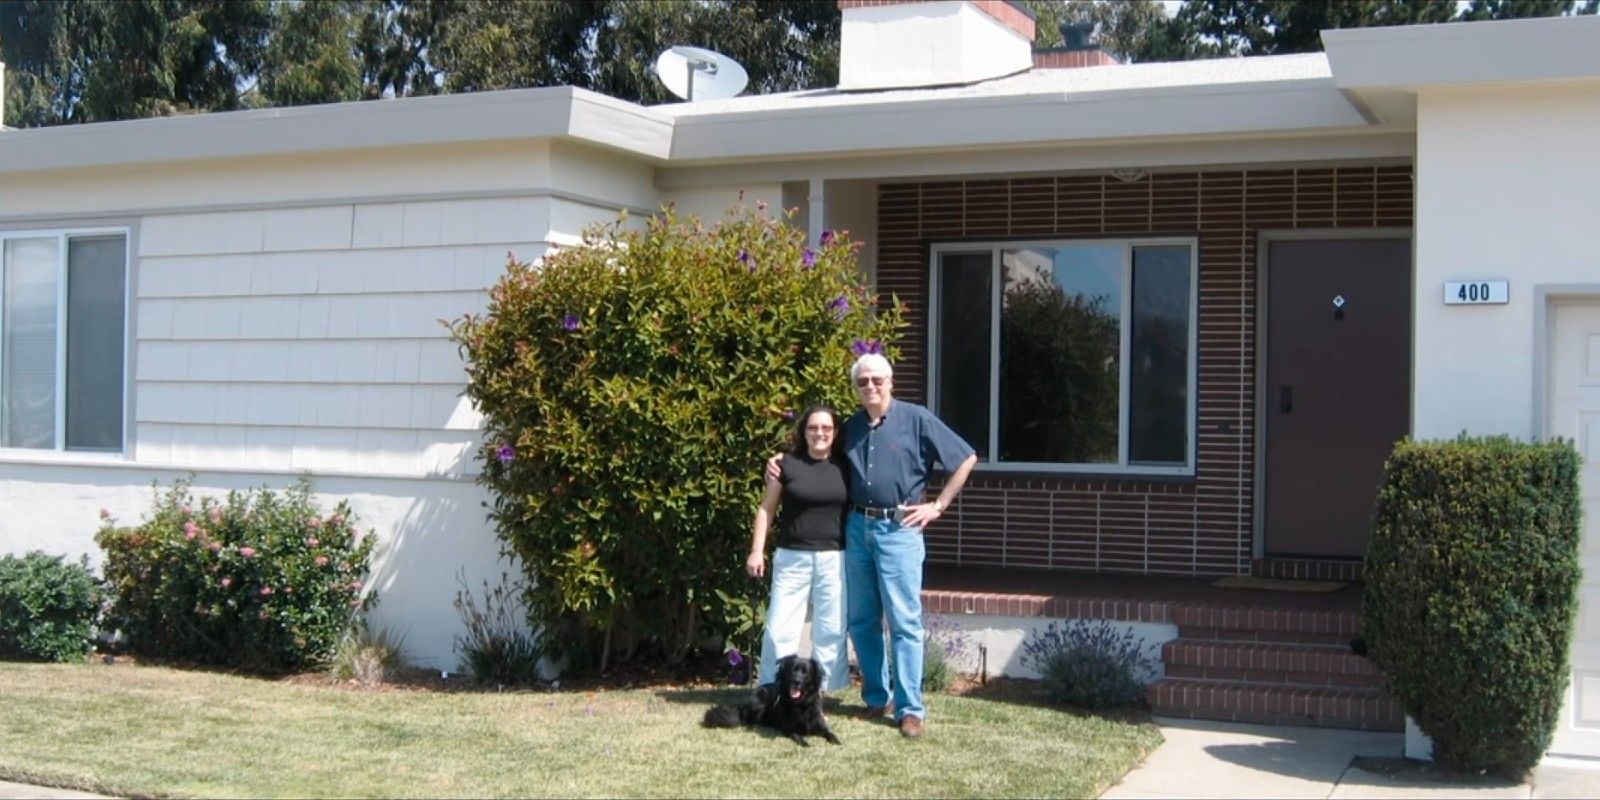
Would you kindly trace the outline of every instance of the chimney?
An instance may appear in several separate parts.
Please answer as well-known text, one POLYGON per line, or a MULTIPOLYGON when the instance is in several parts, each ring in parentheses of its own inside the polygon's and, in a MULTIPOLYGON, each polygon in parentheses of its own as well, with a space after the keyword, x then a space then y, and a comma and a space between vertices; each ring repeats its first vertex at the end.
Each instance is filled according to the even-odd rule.
POLYGON ((934 2, 908 2, 904 0, 837 0, 842 13, 839 90, 879 90, 973 83, 1027 71, 1032 65, 1032 44, 1035 33, 1035 18, 1018 5, 1002 0, 945 0, 934 2))
POLYGON ((1064 47, 1038 50, 1032 52, 1033 66, 1038 69, 1054 69, 1114 65, 1119 63, 1115 57, 1101 49, 1092 39, 1094 24, 1082 22, 1062 22, 1059 27, 1065 42, 1064 47))

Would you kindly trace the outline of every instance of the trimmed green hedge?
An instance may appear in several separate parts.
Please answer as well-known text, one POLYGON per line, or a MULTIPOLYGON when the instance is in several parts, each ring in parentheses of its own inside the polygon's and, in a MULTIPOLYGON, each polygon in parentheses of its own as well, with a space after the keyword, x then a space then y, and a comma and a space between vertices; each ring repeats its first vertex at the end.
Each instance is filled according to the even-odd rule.
POLYGON ((1365 636, 1371 658, 1387 674, 1391 691, 1434 742, 1436 760, 1446 767, 1518 778, 1536 764, 1550 743, 1568 678, 1568 653, 1577 607, 1580 525, 1577 452, 1566 442, 1527 444, 1504 438, 1462 438, 1447 442, 1400 442, 1388 461, 1366 565, 1365 636))
POLYGON ((58 661, 79 661, 92 651, 96 619, 99 613, 102 595, 100 583, 88 568, 86 558, 75 564, 37 550, 21 556, 0 555, 0 657, 58 661))

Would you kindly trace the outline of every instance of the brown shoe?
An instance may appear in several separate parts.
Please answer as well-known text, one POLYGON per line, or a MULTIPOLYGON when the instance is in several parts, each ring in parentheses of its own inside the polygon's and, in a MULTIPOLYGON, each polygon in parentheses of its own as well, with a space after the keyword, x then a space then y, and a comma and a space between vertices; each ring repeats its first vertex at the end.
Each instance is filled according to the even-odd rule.
POLYGON ((916 739, 922 736, 924 728, 921 718, 914 715, 907 715, 900 720, 899 726, 902 736, 909 739, 916 739))
POLYGON ((863 721, 871 721, 883 718, 888 712, 888 706, 869 706, 854 714, 852 718, 863 721))

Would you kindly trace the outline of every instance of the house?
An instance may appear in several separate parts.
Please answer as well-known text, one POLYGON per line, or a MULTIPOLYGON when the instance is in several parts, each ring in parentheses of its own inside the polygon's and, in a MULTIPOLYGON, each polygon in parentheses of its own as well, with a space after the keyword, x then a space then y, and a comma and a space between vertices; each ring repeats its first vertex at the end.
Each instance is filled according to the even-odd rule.
MULTIPOLYGON (((876 287, 911 304, 897 392, 928 403, 981 450, 981 464, 959 502, 928 534, 930 608, 1000 620, 1038 615, 1110 615, 1029 590, 1004 596, 963 589, 947 576, 999 575, 1024 588, 1061 569, 1102 576, 1357 578, 1382 459, 1395 439, 1474 433, 1572 437, 1587 454, 1600 414, 1600 256, 1592 242, 1600 161, 1600 17, 1325 31, 1326 54, 1121 66, 1086 50, 1040 55, 1056 67, 1032 68, 1033 19, 997 0, 902 3, 845 0, 839 88, 646 107, 567 87, 205 115, 0 133, 0 549, 90 553, 98 508, 132 520, 148 505, 150 483, 193 473, 208 491, 281 482, 310 471, 320 494, 346 498, 383 539, 377 620, 399 630, 424 663, 452 665, 454 574, 494 575, 497 549, 474 478, 478 420, 463 397, 460 359, 438 321, 481 309, 509 251, 530 260, 622 210, 648 215, 665 202, 713 218, 740 195, 798 209, 795 225, 852 230, 876 287), (1079 315, 1078 361, 1055 357, 1064 314, 1079 315), (1099 376, 1063 387, 1051 382, 1072 368, 1099 376)), ((1572 689, 1553 753, 1600 755, 1600 515, 1590 515, 1572 689)), ((1116 615, 1158 640, 1179 636, 1167 607, 1136 603, 1116 615)), ((995 634, 991 658, 1012 665, 1016 638, 995 634)), ((1599 467, 1585 472, 1585 503, 1600 509, 1599 467)))

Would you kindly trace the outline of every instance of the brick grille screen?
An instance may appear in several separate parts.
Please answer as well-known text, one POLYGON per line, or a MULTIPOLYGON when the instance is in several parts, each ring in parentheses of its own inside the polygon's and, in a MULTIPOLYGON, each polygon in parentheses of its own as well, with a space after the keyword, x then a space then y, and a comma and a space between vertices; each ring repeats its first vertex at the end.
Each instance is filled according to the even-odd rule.
POLYGON ((930 562, 1134 573, 1212 576, 1249 573, 1252 553, 1256 283, 1256 238, 1260 230, 1411 227, 1412 191, 1409 166, 1366 167, 1155 174, 1130 183, 1108 176, 1070 176, 882 185, 879 190, 878 289, 885 295, 894 293, 911 306, 901 362, 895 366, 899 394, 918 402, 925 400, 929 244, 967 239, 1046 238, 1154 234, 1199 237, 1198 452, 1194 479, 1167 480, 975 474, 952 510, 926 533, 930 562))

